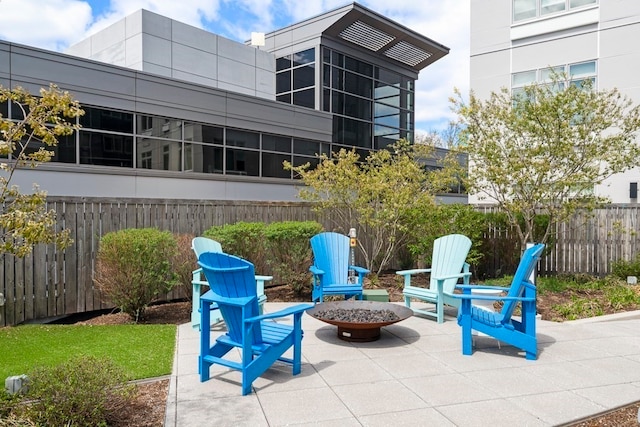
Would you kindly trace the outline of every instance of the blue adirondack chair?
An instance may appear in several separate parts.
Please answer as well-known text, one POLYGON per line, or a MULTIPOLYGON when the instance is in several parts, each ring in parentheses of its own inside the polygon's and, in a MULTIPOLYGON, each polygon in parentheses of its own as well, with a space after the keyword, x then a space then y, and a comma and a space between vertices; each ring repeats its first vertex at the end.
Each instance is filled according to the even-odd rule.
POLYGON ((444 323, 444 305, 453 306, 459 308, 461 302, 452 296, 457 282, 462 279, 464 284, 468 284, 470 276, 469 266, 465 261, 472 244, 471 240, 466 236, 458 234, 451 234, 439 238, 434 241, 431 269, 416 269, 397 271, 396 274, 404 276, 404 286, 403 293, 406 306, 420 314, 436 318, 438 323, 444 323), (411 285, 411 275, 430 272, 430 280, 429 287, 425 288, 411 285), (435 311, 423 309, 418 309, 411 307, 411 299, 416 299, 435 304, 435 311))
POLYGON ((210 290, 200 297, 203 325, 209 322, 210 308, 211 304, 217 304, 227 327, 227 333, 217 338, 211 347, 211 328, 200 328, 200 339, 199 371, 201 383, 209 379, 211 365, 218 364, 240 371, 242 375, 242 395, 250 394, 252 382, 271 366, 276 360, 291 363, 294 376, 301 372, 301 347, 302 333, 301 322, 302 314, 313 304, 301 304, 272 313, 260 315, 259 311, 253 264, 243 259, 223 253, 207 252, 200 255, 199 263, 210 285, 210 290), (233 348, 241 350, 241 363, 224 357, 233 348), (268 319, 280 318, 293 315, 293 325, 278 323, 268 319), (286 358, 282 355, 293 346, 293 358, 286 358))
POLYGON ((346 299, 354 296, 358 299, 362 299, 364 277, 368 274, 369 270, 358 266, 350 265, 350 238, 342 234, 331 232, 323 232, 312 237, 310 241, 315 262, 309 267, 313 276, 312 301, 318 301, 322 303, 325 295, 344 295, 346 299), (350 269, 353 274, 350 277, 350 269))
MULTIPOLYGON (((199 299, 202 292, 203 286, 208 286, 208 283, 202 274, 202 269, 198 268, 192 272, 192 306, 191 321, 193 329, 199 329, 201 317, 200 312, 200 304, 199 299)), ((204 237, 195 237, 192 241, 192 247, 197 259, 202 253, 209 252, 223 253, 221 244, 215 240, 204 237)), ((256 283, 260 312, 262 314, 263 305, 267 298, 264 292, 264 287, 265 281, 272 280, 273 276, 264 276, 256 275, 256 283)), ((222 316, 214 303, 211 307, 210 322, 214 324, 222 321, 222 316)))
POLYGON ((462 351, 464 355, 471 355, 473 351, 472 329, 480 332, 521 349, 526 352, 526 359, 535 360, 537 356, 536 317, 536 288, 530 279, 544 248, 544 244, 537 244, 525 250, 511 284, 509 288, 490 286, 458 286, 464 293, 455 295, 462 303, 459 312, 458 323, 462 328, 462 351), (504 304, 500 312, 491 312, 472 304, 472 300, 503 300, 504 304), (500 289, 507 292, 506 296, 492 296, 472 295, 471 291, 475 289, 500 289), (520 320, 513 318, 513 312, 519 302, 521 306, 521 316, 520 320))

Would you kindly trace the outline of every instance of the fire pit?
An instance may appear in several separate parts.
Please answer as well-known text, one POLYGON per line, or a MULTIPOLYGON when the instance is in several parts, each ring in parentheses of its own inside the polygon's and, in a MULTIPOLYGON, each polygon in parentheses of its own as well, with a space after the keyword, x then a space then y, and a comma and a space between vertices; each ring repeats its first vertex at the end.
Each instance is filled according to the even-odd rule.
POLYGON ((338 337, 346 341, 363 342, 374 341, 380 338, 380 328, 404 320, 413 315, 413 311, 405 306, 383 302, 348 300, 344 301, 326 302, 317 304, 306 313, 317 319, 338 327, 338 337))

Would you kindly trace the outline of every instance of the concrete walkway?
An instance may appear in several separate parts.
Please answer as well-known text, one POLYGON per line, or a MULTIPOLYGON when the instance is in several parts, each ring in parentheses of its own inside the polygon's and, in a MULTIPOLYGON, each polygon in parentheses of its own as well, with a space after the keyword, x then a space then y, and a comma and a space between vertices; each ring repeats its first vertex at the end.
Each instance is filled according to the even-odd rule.
MULTIPOLYGON (((276 365, 253 383, 253 393, 242 397, 239 373, 217 366, 212 367, 211 380, 200 384, 197 368, 199 335, 188 323, 178 328, 177 346, 167 405, 165 426, 275 426, 298 425, 343 426, 547 426, 563 424, 629 403, 640 400, 640 312, 579 321, 560 323, 538 321, 539 356, 537 361, 528 361, 513 347, 502 345, 490 337, 476 337, 477 348, 473 356, 462 356, 460 329, 450 312, 444 324, 437 324, 434 320, 416 316, 382 329, 381 340, 368 343, 348 343, 337 338, 337 328, 304 314, 303 365, 301 374, 294 377, 287 365, 276 365)), ((267 302, 266 311, 276 311, 288 304, 267 302)), ((223 325, 213 327, 214 333, 225 333, 223 325)))

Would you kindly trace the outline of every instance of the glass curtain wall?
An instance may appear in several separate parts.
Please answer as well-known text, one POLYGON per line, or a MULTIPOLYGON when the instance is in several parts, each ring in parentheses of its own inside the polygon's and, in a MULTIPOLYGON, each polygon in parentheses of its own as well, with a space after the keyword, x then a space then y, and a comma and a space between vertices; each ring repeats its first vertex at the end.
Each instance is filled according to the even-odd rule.
MULTIPOLYGON (((316 154, 329 153, 330 144, 282 135, 275 135, 193 122, 174 118, 132 113, 95 107, 83 106, 85 113, 79 120, 82 129, 74 134, 59 138, 58 146, 46 148, 54 152, 52 163, 63 163, 193 173, 221 174, 271 178, 293 178, 290 171, 285 171, 282 164, 285 160, 297 165, 308 163, 317 164, 316 154)), ((20 121, 22 114, 19 108, 9 108, 9 102, 0 103, 0 115, 20 121)), ((43 144, 32 141, 29 147, 30 152, 38 150, 43 144)))

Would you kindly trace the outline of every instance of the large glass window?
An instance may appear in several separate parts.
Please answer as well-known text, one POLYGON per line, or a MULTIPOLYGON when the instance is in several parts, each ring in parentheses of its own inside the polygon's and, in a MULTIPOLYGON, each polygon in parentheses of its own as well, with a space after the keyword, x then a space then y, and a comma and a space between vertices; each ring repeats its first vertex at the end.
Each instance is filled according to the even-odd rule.
POLYGON ((136 149, 138 161, 136 167, 149 169, 173 171, 182 171, 182 144, 177 141, 166 140, 160 139, 139 137, 137 140, 136 149))
POLYGON ((598 0, 513 0, 513 20, 514 22, 541 17, 589 5, 597 4, 598 0))
POLYGON ((182 121, 163 117, 141 115, 137 115, 137 134, 155 137, 174 139, 182 139, 182 121))
POLYGON ((133 168, 133 136, 126 135, 111 134, 96 132, 80 131, 80 164, 86 164, 108 166, 124 167, 133 168))
POLYGON ((334 113, 334 142, 341 145, 349 145, 372 148, 379 144, 375 141, 373 131, 375 126, 382 126, 393 129, 390 135, 412 135, 409 131, 413 129, 414 89, 414 80, 393 71, 372 65, 326 48, 323 51, 323 83, 326 88, 322 91, 322 110, 334 113))
MULTIPOLYGON (((51 159, 52 162, 71 163, 76 163, 76 134, 74 133, 71 135, 57 136, 58 144, 55 146, 49 146, 39 140, 31 139, 24 152, 26 154, 31 154, 36 152, 43 148, 48 151, 53 152, 53 155, 51 159)), ((12 156, 17 156, 20 149, 18 145, 12 156)))
MULTIPOLYGON (((584 62, 544 68, 542 69, 525 71, 512 74, 512 86, 511 84, 512 95, 523 94, 525 86, 535 83, 548 84, 553 80, 554 75, 563 76, 567 76, 571 84, 580 85, 588 79, 595 88, 597 73, 597 65, 596 61, 588 61, 584 62)), ((560 90, 564 86, 564 82, 560 82, 560 90)))
POLYGON ((191 141, 202 142, 222 145, 224 141, 224 130, 222 127, 218 127, 195 123, 186 122, 184 125, 184 140, 191 141))
POLYGON ((228 129, 226 137, 226 144, 229 146, 233 146, 249 148, 254 148, 256 149, 260 148, 260 135, 257 133, 232 129, 228 129))
POLYGON ((202 144, 193 144, 185 143, 185 171, 190 171, 202 173, 210 173, 223 174, 223 159, 224 149, 221 147, 202 144))
MULTIPOLYGON (((200 173, 257 176, 292 179, 291 172, 283 170, 282 161, 291 161, 295 152, 298 157, 312 161, 316 153, 326 150, 331 145, 309 140, 295 140, 290 136, 266 134, 239 129, 232 129, 166 117, 117 111, 93 107, 83 106, 87 114, 81 119, 83 127, 78 133, 59 138, 59 144, 55 147, 45 147, 54 153, 52 162, 145 169, 160 171, 180 171, 200 173)), ((312 89, 290 92, 288 96, 313 98, 312 89)), ((32 142, 27 152, 34 152, 45 145, 32 142)), ((295 64, 305 64, 311 57, 295 57, 295 64)), ((0 113, 12 113, 9 103, 3 103, 0 113)))
POLYGON ((260 153, 256 151, 226 148, 226 174, 235 175, 258 176, 260 175, 260 153))
POLYGON ((291 177, 291 171, 284 169, 283 164, 284 161, 288 161, 291 162, 291 155, 282 154, 276 153, 262 153, 262 177, 289 178, 291 177))
POLYGON ((84 128, 126 133, 133 133, 133 114, 129 113, 92 107, 83 107, 85 114, 80 117, 80 125, 84 128))
POLYGON ((276 59, 276 101, 283 102, 310 108, 315 108, 315 48, 311 48, 304 51, 282 57, 276 59))

